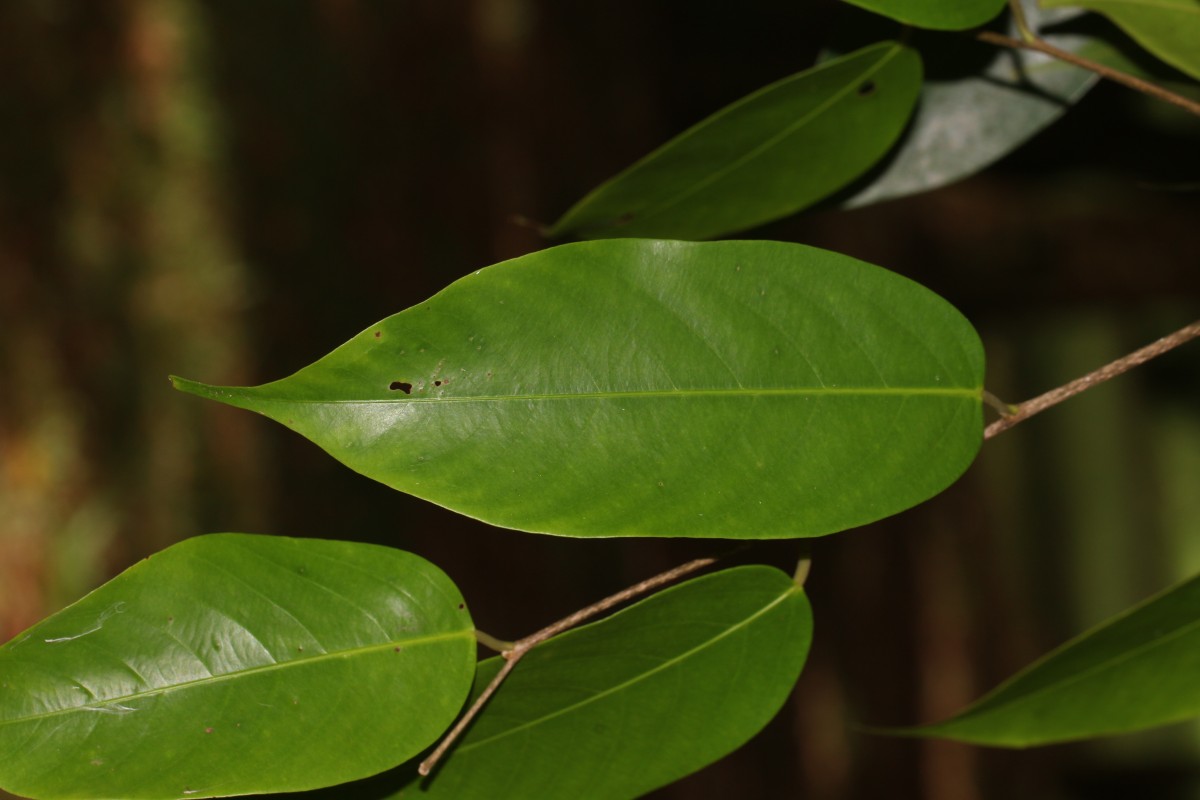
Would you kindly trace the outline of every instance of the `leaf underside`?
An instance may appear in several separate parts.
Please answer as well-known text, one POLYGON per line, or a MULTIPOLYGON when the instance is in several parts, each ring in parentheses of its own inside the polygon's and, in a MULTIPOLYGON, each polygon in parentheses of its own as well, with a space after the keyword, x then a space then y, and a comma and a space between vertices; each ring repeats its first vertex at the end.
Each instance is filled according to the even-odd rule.
POLYGON ((372 775, 400 763, 431 743, 456 717, 473 678, 475 645, 471 620, 454 585, 434 565, 400 550, 353 543, 223 534, 189 539, 141 562, 71 606, 0 648, 0 787, 30 798, 191 798, 309 789, 372 775))
MULTIPOLYGON (((428 781, 415 781, 390 797, 443 797, 458 800, 534 797, 592 800, 634 798, 697 770, 741 746, 774 716, 794 685, 806 657, 812 634, 811 610, 801 589, 786 574, 766 566, 738 567, 696 579, 656 595, 608 619, 562 635, 528 653, 428 781)), ((481 663, 473 695, 477 695, 501 666, 500 658, 481 663)))
POLYGON ((901 732, 910 735, 944 738, 1005 747, 1021 747, 1125 733, 1200 716, 1200 584, 1199 575, 1088 632, 1046 656, 955 717, 945 722, 901 732))
POLYGON ((897 513, 941 491, 969 465, 981 442, 982 347, 970 324, 944 300, 903 277, 841 255, 799 245, 770 242, 691 243, 645 240, 613 240, 560 246, 477 271, 425 302, 369 328, 321 360, 288 378, 255 388, 218 388, 176 379, 178 388, 264 414, 305 435, 347 465, 383 483, 496 525, 568 536, 673 536, 759 538, 818 536, 897 513))
MULTIPOLYGON (((856 207, 937 188, 974 174, 1017 148, 1067 112, 1098 81, 1096 74, 1037 52, 1003 50, 987 44, 966 42, 948 51, 940 38, 930 38, 926 58, 927 72, 917 110, 893 153, 859 182, 863 187, 850 193, 839 205, 856 207)), ((1093 36, 1051 31, 1043 36, 1048 43, 1067 51, 1092 58, 1111 57, 1112 49, 1093 36)), ((1048 12, 1031 7, 1026 12, 1029 23, 1036 29, 1078 16, 1079 11, 1048 12)), ((924 52, 919 36, 913 46, 924 52)), ((1012 24, 1008 33, 1019 35, 1012 24)))
POLYGON ((550 228, 550 237, 608 238, 644 236, 695 240, 713 238, 793 214, 841 188, 876 162, 901 133, 912 111, 921 84, 921 62, 914 50, 886 41, 823 64, 759 90, 702 121, 588 194, 550 228))

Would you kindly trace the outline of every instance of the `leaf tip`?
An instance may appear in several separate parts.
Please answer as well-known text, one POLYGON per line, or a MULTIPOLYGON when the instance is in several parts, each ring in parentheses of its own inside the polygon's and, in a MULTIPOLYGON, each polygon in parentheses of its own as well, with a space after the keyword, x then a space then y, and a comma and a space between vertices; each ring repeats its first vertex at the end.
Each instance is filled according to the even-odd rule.
POLYGON ((245 407, 247 390, 233 387, 216 386, 175 376, 169 376, 169 380, 174 388, 182 392, 206 399, 239 407, 245 407))
POLYGON ((216 392, 215 387, 173 375, 167 376, 173 388, 182 392, 199 396, 211 398, 215 398, 216 392))

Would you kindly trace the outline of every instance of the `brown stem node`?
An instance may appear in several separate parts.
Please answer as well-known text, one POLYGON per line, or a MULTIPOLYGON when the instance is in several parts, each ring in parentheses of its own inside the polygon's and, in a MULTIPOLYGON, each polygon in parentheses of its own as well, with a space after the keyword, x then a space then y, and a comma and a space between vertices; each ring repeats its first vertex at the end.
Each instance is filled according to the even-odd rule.
POLYGON ((576 612, 561 620, 517 641, 501 653, 505 661, 504 665, 468 710, 442 739, 434 750, 418 767, 418 773, 422 776, 428 776, 435 766, 496 691, 523 656, 530 650, 548 639, 581 623, 615 606, 673 582, 691 573, 716 563, 716 558, 699 558, 647 579, 576 612))

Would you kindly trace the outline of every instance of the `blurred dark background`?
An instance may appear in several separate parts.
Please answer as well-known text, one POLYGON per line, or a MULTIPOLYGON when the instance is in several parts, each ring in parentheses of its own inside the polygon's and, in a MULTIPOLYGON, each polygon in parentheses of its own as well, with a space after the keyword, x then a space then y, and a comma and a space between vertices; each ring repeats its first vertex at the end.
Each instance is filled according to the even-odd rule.
MULTIPOLYGON (((513 639, 615 590, 713 548, 688 541, 572 541, 489 528, 354 475, 301 438, 259 417, 172 392, 169 372, 219 384, 253 384, 288 375, 379 319, 418 302, 468 271, 546 246, 525 219, 550 222, 587 190, 703 116, 759 86, 806 67, 852 11, 832 1, 756 0, 742 4, 630 0, 253 0, 9 0, 0 6, 0 640, 6 640, 142 557, 189 535, 229 530, 382 542, 423 554, 460 583, 480 628, 513 639)), ((853 723, 906 724, 947 716, 1048 649, 1200 567, 1200 349, 1193 344, 992 440, 967 475, 943 496, 887 521, 812 543, 815 649, 791 701, 762 735, 730 758, 652 796, 659 798, 1200 798, 1200 727, 1192 723, 1102 742, 1013 752, 868 736, 853 723)), ((831 247, 911 276, 946 297, 976 323, 988 348, 990 389, 1011 402, 1032 397, 1200 317, 1200 124, 1110 85, 1099 87, 1052 129, 984 174, 935 192, 848 212, 818 210, 746 234, 831 247)), ((736 557, 794 568, 797 543, 770 543, 736 557)))

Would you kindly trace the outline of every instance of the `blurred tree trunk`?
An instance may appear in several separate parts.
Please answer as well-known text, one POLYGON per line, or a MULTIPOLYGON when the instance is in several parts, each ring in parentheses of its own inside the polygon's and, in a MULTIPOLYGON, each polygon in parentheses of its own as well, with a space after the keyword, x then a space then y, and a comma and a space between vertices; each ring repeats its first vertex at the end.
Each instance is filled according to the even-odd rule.
POLYGON ((0 320, 0 638, 8 638, 142 556, 203 530, 215 506, 223 507, 220 520, 260 525, 263 481, 249 421, 180 401, 165 379, 173 371, 237 382, 247 360, 241 315, 247 274, 225 223, 220 117, 204 80, 207 44, 191 3, 130 0, 117 3, 13 2, 0 7, 0 320))

